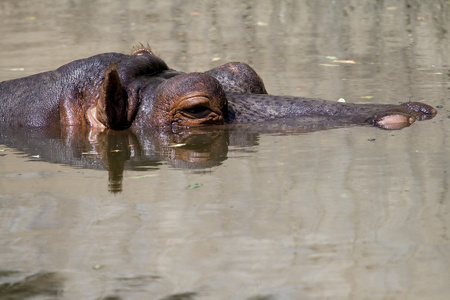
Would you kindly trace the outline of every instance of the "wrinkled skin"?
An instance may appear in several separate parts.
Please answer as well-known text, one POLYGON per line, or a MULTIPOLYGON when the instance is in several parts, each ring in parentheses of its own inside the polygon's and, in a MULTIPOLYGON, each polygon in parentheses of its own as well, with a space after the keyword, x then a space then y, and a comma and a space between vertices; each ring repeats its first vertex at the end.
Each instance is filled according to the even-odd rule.
POLYGON ((23 78, 0 83, 0 126, 41 127, 49 127, 56 126, 98 130, 154 127, 163 128, 196 127, 198 126, 263 122, 306 117, 321 121, 333 119, 344 120, 346 125, 357 124, 371 124, 384 129, 399 129, 411 125, 414 121, 433 118, 436 114, 436 110, 425 104, 417 102, 407 102, 399 105, 365 104, 342 103, 308 98, 267 95, 263 82, 253 69, 242 63, 229 63, 203 73, 192 73, 186 74, 171 69, 148 49, 139 49, 128 55, 116 53, 106 53, 72 62, 55 70, 23 78))

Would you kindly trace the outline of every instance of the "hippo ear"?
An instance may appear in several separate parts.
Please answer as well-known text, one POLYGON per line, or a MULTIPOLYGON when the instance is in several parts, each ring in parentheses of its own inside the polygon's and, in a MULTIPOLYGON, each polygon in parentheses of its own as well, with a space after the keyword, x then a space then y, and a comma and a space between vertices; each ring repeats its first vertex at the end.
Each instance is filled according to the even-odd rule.
POLYGON ((108 128, 115 129, 122 129, 126 127, 127 111, 127 103, 126 92, 125 92, 119 77, 118 68, 116 64, 111 64, 105 72, 104 80, 101 88, 97 105, 97 119, 108 128))

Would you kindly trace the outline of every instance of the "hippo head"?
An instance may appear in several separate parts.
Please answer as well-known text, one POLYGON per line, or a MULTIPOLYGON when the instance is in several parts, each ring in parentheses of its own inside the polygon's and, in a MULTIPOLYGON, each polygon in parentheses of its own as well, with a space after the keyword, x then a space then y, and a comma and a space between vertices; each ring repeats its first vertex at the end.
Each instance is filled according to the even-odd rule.
MULTIPOLYGON (((262 122, 297 118, 312 117, 316 123, 329 122, 330 119, 338 119, 344 124, 370 124, 386 129, 399 129, 411 125, 414 121, 433 118, 437 111, 424 103, 408 102, 400 105, 388 104, 365 104, 343 103, 310 98, 267 95, 261 79, 250 67, 241 63, 230 63, 203 73, 184 73, 169 69, 163 61, 148 50, 142 48, 131 55, 102 54, 105 70, 104 76, 89 85, 88 104, 80 107, 88 107, 83 118, 88 120, 88 126, 95 128, 125 129, 131 127, 140 128, 151 127, 156 128, 195 127, 214 124, 262 122)), ((79 113, 78 88, 71 97, 67 97, 70 101, 61 106, 61 119, 63 124, 70 125, 75 124, 79 113)))

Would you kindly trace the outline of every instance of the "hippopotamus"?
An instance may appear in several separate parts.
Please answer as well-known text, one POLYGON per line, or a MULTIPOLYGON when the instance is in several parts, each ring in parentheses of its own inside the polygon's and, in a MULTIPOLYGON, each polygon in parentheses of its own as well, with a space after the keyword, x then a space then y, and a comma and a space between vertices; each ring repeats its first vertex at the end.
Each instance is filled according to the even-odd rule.
POLYGON ((130 128, 179 128, 215 125, 253 123, 307 117, 319 120, 334 119, 344 119, 349 124, 369 124, 386 129, 399 129, 411 125, 414 121, 433 118, 436 114, 436 110, 430 106, 419 102, 406 102, 398 105, 390 104, 357 104, 288 96, 275 96, 267 94, 263 81, 249 65, 239 62, 231 62, 204 72, 186 73, 169 68, 166 63, 147 47, 142 47, 134 51, 129 55, 118 53, 105 53, 74 61, 54 70, 22 78, 0 82, 0 126, 37 127, 50 127, 55 126, 81 128, 120 130, 130 128))

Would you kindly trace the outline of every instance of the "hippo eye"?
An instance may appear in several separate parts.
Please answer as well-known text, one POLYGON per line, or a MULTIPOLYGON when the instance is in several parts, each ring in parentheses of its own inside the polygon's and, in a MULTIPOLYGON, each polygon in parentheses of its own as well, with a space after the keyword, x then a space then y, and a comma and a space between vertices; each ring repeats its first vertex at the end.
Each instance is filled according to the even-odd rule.
POLYGON ((189 117, 198 118, 203 118, 207 116, 211 113, 211 110, 207 107, 203 106, 199 105, 201 106, 196 106, 184 109, 182 111, 183 114, 189 117))

